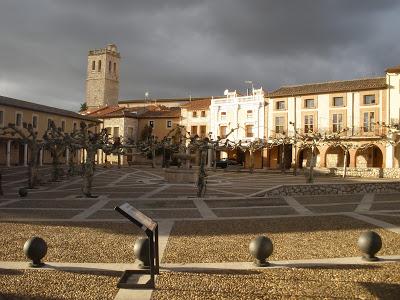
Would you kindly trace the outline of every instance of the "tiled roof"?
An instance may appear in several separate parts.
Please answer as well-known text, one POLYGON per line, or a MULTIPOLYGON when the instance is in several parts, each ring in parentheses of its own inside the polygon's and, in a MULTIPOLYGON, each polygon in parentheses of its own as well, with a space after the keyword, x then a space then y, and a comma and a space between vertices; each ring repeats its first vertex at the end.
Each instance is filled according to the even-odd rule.
POLYGON ((386 79, 385 77, 378 77, 374 78, 368 78, 352 80, 340 81, 335 81, 320 83, 315 83, 309 84, 288 86, 284 86, 266 95, 271 98, 278 97, 285 97, 297 95, 322 94, 320 93, 347 92, 361 90, 365 90, 382 89, 387 88, 386 79))
POLYGON ((186 102, 200 100, 207 98, 205 97, 199 97, 193 98, 170 98, 152 99, 140 99, 122 100, 117 101, 120 103, 133 103, 138 102, 136 103, 153 102, 151 103, 157 102, 155 103, 164 102, 186 102))
POLYGON ((387 73, 400 73, 400 65, 396 65, 398 66, 391 67, 387 69, 386 70, 387 73))
POLYGON ((178 107, 170 107, 172 108, 155 109, 149 110, 145 110, 138 115, 139 118, 179 118, 180 116, 180 110, 182 110, 178 107))
POLYGON ((65 116, 73 118, 95 122, 100 122, 95 117, 82 115, 75 112, 57 108, 26 101, 16 99, 3 96, 0 96, 0 105, 10 106, 34 111, 47 113, 55 115, 65 116))
POLYGON ((105 106, 88 113, 88 115, 103 119, 105 118, 126 117, 137 117, 137 114, 135 110, 137 108, 127 108, 116 106, 105 106))
POLYGON ((181 106, 184 108, 188 110, 202 110, 209 109, 209 107, 211 104, 211 100, 209 97, 208 99, 204 99, 192 101, 181 106))

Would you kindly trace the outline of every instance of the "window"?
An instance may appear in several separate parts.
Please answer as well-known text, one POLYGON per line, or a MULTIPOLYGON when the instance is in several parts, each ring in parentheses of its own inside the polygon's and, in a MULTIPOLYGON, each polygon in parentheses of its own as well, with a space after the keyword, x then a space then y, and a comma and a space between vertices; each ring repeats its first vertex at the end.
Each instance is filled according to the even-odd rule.
POLYGON ((363 131, 366 132, 371 132, 374 130, 375 122, 375 113, 373 112, 364 112, 363 117, 363 131))
POLYGON ((225 138, 226 136, 226 134, 227 126, 220 126, 220 131, 219 129, 220 133, 220 136, 221 138, 225 138))
POLYGON ((307 108, 315 108, 315 103, 314 99, 305 99, 304 102, 304 107, 307 108))
POLYGON ((92 61, 92 71, 96 70, 95 69, 95 61, 92 61))
POLYGON ((65 130, 65 120, 62 120, 61 123, 61 131, 64 132, 65 130))
POLYGON ((32 127, 35 129, 37 129, 38 125, 38 116, 34 115, 32 117, 32 127))
POLYGON ((116 63, 114 61, 114 73, 118 72, 116 70, 116 63))
POLYGON ((191 133, 192 135, 196 135, 197 133, 197 126, 191 126, 191 133))
POLYGON ((222 120, 226 120, 226 112, 221 112, 220 115, 220 119, 222 120))
POLYGON ((152 120, 149 121, 149 126, 152 128, 154 128, 154 121, 152 120))
POLYGON ((192 116, 193 118, 197 118, 197 111, 193 111, 192 114, 192 116))
POLYGON ((364 98, 364 104, 367 105, 372 105, 376 104, 375 99, 375 95, 365 95, 364 98))
POLYGON ((285 108, 285 101, 277 101, 276 104, 276 109, 279 110, 284 110, 285 108))
POLYGON ((128 138, 132 138, 133 136, 133 127, 128 127, 128 138))
POLYGON ((22 113, 16 113, 16 118, 15 125, 18 126, 22 126, 22 113))
POLYGON ((114 127, 113 130, 113 136, 114 138, 119 137, 119 127, 114 127))
POLYGON ((338 107, 344 106, 343 97, 334 97, 333 100, 333 106, 338 107))
POLYGON ((101 70, 101 60, 99 60, 98 63, 98 72, 102 71, 101 70))
POLYGON ((112 129, 112 127, 107 127, 106 130, 108 135, 111 135, 112 129))
POLYGON ((284 133, 284 117, 276 117, 275 120, 275 132, 278 133, 284 133))
POLYGON ((253 111, 251 110, 247 110, 247 118, 249 119, 253 118, 253 111))
POLYGON ((201 127, 200 125, 200 137, 206 137, 207 133, 207 131, 206 126, 202 125, 201 127))
POLYGON ((245 133, 246 137, 250 138, 253 137, 253 125, 246 125, 245 128, 245 133))
POLYGON ((314 128, 313 115, 305 115, 304 120, 304 130, 306 133, 311 132, 315 129, 314 128))
POLYGON ((109 63, 108 70, 110 74, 112 70, 112 63, 110 60, 109 63))
POLYGON ((172 128, 172 121, 171 120, 167 120, 167 128, 172 128))
POLYGON ((4 112, 2 111, 0 111, 0 125, 3 126, 4 120, 4 112))
POLYGON ((73 124, 73 131, 76 131, 77 129, 77 124, 75 121, 73 124))
POLYGON ((201 111, 201 117, 206 117, 206 111, 201 111))
POLYGON ((48 120, 47 128, 50 129, 51 127, 51 125, 53 121, 50 117, 48 120))
POLYGON ((333 114, 332 117, 332 131, 335 132, 340 132, 343 128, 343 114, 333 114))

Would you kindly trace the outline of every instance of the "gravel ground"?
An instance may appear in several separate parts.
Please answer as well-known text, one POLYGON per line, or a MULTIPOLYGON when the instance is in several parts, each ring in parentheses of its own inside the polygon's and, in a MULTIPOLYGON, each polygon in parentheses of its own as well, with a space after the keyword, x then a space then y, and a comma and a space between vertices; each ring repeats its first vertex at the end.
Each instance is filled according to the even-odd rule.
POLYGON ((0 209, 0 220, 26 219, 65 219, 69 219, 76 215, 82 211, 76 210, 59 210, 61 211, 53 210, 49 210, 43 209, 39 210, 19 209, 0 209))
POLYGON ((374 200, 377 201, 400 201, 400 193, 384 193, 380 194, 375 194, 374 200))
POLYGON ((383 248, 378 254, 385 255, 398 255, 400 250, 400 240, 397 234, 377 228, 372 225, 344 216, 329 216, 315 217, 297 217, 273 219, 232 220, 216 221, 180 221, 175 223, 164 254, 163 263, 192 263, 252 261, 248 248, 249 243, 256 235, 268 235, 274 243, 274 251, 270 260, 286 260, 356 256, 360 255, 357 245, 357 240, 362 231, 373 229, 382 235, 383 243, 383 248))
POLYGON ((384 215, 386 216, 379 215, 375 215, 369 214, 365 216, 367 216, 380 220, 384 221, 397 226, 400 226, 400 215, 398 216, 390 216, 384 215))
POLYGON ((354 194, 350 195, 329 195, 307 196, 298 196, 294 198, 300 203, 304 205, 309 204, 336 203, 357 202, 361 201, 364 195, 362 194, 354 194))
POLYGON ((9 204, 2 207, 7 208, 87 208, 95 204, 99 200, 87 200, 89 199, 81 200, 35 200, 29 199, 31 200, 23 200, 9 204))
POLYGON ((268 269, 260 271, 216 271, 208 273, 162 273, 157 280, 157 290, 152 293, 152 300, 173 299, 228 299, 232 300, 239 299, 279 299, 283 298, 298 299, 330 299, 334 298, 347 299, 400 299, 400 263, 393 263, 376 266, 332 266, 328 268, 278 269, 268 269))
POLYGON ((400 201, 396 203, 376 203, 372 204, 370 211, 371 210, 400 210, 400 201))
POLYGON ((116 272, 97 274, 87 274, 83 273, 42 270, 8 270, 0 269, 0 299, 38 299, 42 300, 59 299, 114 299, 118 291, 116 285, 119 279, 120 274, 116 272))
POLYGON ((50 223, 12 223, 2 222, 0 225, 1 229, 0 234, 0 261, 20 261, 27 260, 23 252, 23 246, 26 240, 34 236, 40 236, 48 243, 48 250, 44 261, 65 262, 98 262, 121 263, 134 261, 133 248, 134 242, 140 233, 138 229, 131 224, 95 223, 76 223, 72 224, 50 223))
POLYGON ((217 217, 235 217, 258 216, 281 215, 292 215, 297 214, 295 210, 292 208, 287 206, 285 207, 275 207, 257 208, 253 208, 231 209, 213 209, 213 211, 217 217))
POLYGON ((314 213, 324 213, 343 212, 351 212, 355 210, 357 208, 358 204, 337 204, 339 205, 321 206, 304 206, 308 209, 314 213))
POLYGON ((106 208, 113 208, 118 205, 120 205, 126 202, 127 202, 133 206, 138 209, 149 208, 196 208, 192 200, 171 200, 167 201, 151 200, 143 200, 131 201, 115 200, 111 200, 103 207, 106 208))
POLYGON ((205 202, 210 208, 231 207, 242 207, 263 206, 270 206, 287 205, 286 201, 285 201, 281 198, 263 198, 259 199, 254 199, 232 200, 205 200, 205 202))

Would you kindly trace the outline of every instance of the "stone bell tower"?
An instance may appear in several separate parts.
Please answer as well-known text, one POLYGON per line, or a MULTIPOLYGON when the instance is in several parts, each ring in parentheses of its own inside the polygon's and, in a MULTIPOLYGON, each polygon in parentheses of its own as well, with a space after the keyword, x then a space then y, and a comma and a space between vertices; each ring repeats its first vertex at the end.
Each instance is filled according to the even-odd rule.
POLYGON ((88 54, 87 76, 86 83, 86 103, 89 108, 94 108, 106 106, 118 106, 119 88, 119 73, 120 55, 115 44, 108 44, 106 48, 90 50, 88 54))

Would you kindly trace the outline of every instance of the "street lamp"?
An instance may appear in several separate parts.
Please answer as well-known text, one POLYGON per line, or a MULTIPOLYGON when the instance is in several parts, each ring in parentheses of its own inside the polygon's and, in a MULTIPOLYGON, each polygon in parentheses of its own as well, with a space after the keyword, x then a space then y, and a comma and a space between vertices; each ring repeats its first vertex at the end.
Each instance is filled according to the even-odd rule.
MULTIPOLYGON (((245 83, 250 85, 251 83, 252 93, 253 94, 254 93, 254 89, 253 82, 251 81, 246 80, 245 83)), ((249 95, 248 88, 247 90, 247 97, 249 95)))

